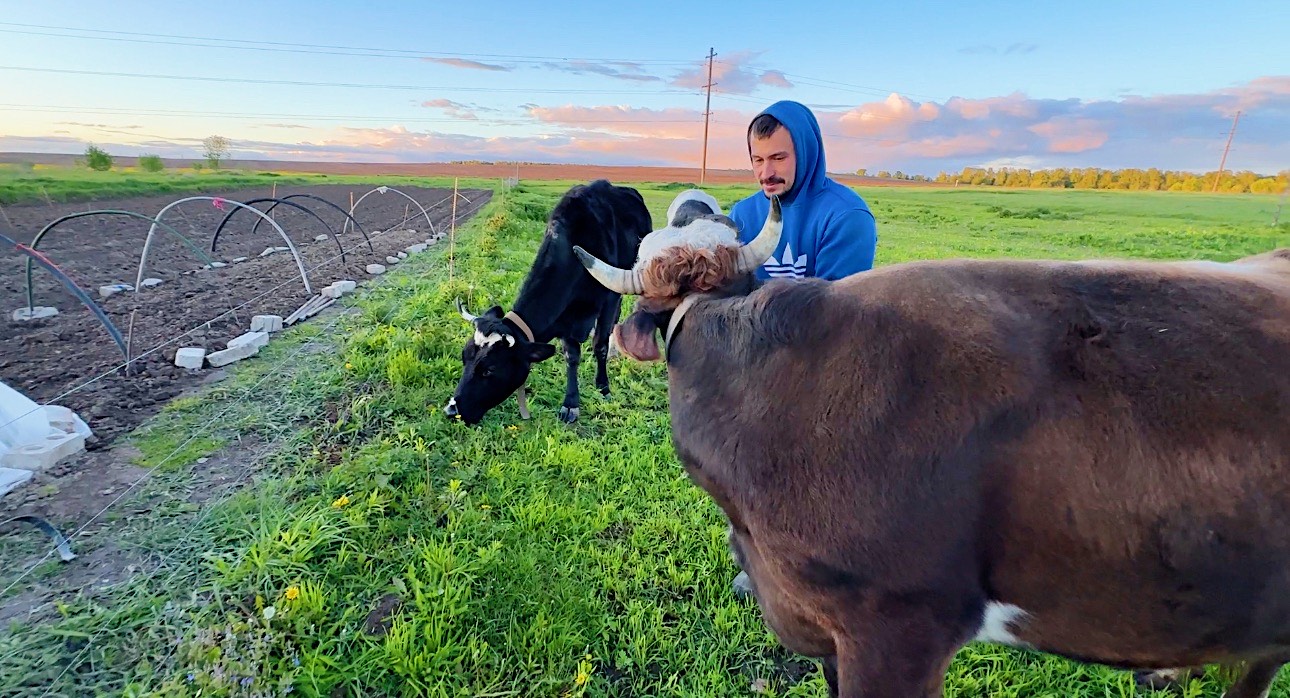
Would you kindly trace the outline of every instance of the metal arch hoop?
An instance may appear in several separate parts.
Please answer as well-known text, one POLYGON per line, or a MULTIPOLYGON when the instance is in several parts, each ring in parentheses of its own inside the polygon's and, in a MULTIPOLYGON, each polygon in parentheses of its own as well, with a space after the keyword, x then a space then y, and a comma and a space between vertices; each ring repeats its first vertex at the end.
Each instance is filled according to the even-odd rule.
MULTIPOLYGON (((360 202, 372 193, 379 193, 384 194, 388 192, 393 192, 402 196, 415 204, 422 213, 431 229, 431 234, 437 234, 433 223, 430 218, 426 209, 417 201, 408 195, 395 188, 385 186, 381 186, 368 191, 356 200, 349 210, 350 218, 353 219, 352 215, 360 202)), ((347 232, 349 228, 348 220, 341 231, 347 232)))
MULTIPOLYGON (((81 212, 66 215, 53 221, 40 230, 33 238, 30 247, 35 251, 41 239, 56 226, 64 222, 72 219, 94 215, 124 215, 144 220, 160 225, 168 232, 178 238, 191 248, 207 265, 214 261, 209 257, 197 246, 171 226, 146 215, 130 211, 110 209, 81 212)), ((33 258, 29 256, 25 261, 26 291, 29 311, 34 310, 34 297, 32 279, 32 262, 33 258)))
MULTIPOLYGON (((343 208, 332 202, 315 195, 308 193, 294 193, 280 198, 282 203, 286 203, 286 200, 298 197, 305 197, 316 200, 334 208, 353 222, 356 228, 360 231, 369 247, 369 252, 374 253, 374 248, 367 234, 360 224, 348 213, 343 208)), ((253 235, 262 221, 262 220, 257 219, 252 229, 253 235)), ((278 204, 274 203, 265 210, 266 214, 271 212, 278 204)))
MULTIPOLYGON (((258 216, 268 221, 279 233, 294 257, 307 293, 313 294, 311 286, 299 255, 290 239, 279 225, 265 214, 258 210, 240 202, 225 198, 206 196, 193 196, 174 201, 162 208, 155 217, 158 222, 167 210, 179 204, 196 200, 223 201, 236 206, 247 209, 258 216)), ((142 281, 148 250, 157 224, 155 222, 149 231, 140 260, 134 292, 137 293, 142 281)))
POLYGON ((108 331, 112 338, 118 346, 126 362, 130 361, 125 341, 119 331, 106 315, 100 306, 93 302, 89 295, 74 282, 60 269, 37 251, 0 233, 0 242, 10 245, 48 270, 74 295, 93 312, 108 331))
MULTIPOLYGON (((252 204, 270 201, 275 203, 263 212, 267 214, 277 204, 282 203, 299 209, 314 217, 327 228, 338 247, 342 261, 346 261, 344 249, 331 226, 314 212, 298 204, 271 197, 266 197, 248 200, 244 202, 248 207, 252 204)), ((219 234, 232 217, 241 209, 235 208, 227 214, 216 229, 211 241, 211 253, 215 252, 219 234)), ((258 219, 251 232, 254 233, 256 228, 263 219, 258 219)))

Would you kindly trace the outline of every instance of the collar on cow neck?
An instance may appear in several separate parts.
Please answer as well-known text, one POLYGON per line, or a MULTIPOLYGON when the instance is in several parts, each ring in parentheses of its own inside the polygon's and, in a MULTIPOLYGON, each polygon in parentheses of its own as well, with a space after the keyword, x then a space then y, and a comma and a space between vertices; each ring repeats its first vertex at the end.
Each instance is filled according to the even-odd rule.
POLYGON ((535 342, 535 337, 532 331, 525 321, 517 314, 513 311, 507 312, 502 319, 509 320, 517 326, 525 335, 529 342, 535 342))
MULTIPOLYGON (((535 341, 533 333, 525 321, 517 314, 513 311, 504 314, 503 319, 509 320, 519 328, 525 335, 530 343, 535 341)), ((530 413, 528 409, 526 395, 526 382, 517 389, 516 394, 518 409, 522 419, 526 420, 530 419, 530 413)))
POLYGON ((709 294, 696 293, 686 296, 673 312, 664 337, 664 348, 665 352, 670 351, 670 346, 674 332, 679 327, 681 319, 689 310, 695 302, 710 297, 709 294))

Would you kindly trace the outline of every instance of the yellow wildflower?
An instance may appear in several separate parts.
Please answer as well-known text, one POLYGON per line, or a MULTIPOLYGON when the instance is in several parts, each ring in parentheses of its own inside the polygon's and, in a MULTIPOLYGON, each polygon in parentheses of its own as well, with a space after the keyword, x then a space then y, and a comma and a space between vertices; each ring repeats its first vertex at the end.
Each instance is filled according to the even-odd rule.
POLYGON ((575 681, 578 686, 582 686, 586 684, 589 679, 588 674, 584 671, 580 670, 576 676, 575 681))
POLYGON ((285 592, 285 598, 288 600, 295 600, 300 596, 300 591, 298 586, 293 585, 287 588, 285 592))
POLYGON ((346 494, 341 496, 332 503, 332 507, 339 509, 344 507, 348 505, 350 501, 346 494))
POLYGON ((480 509, 484 511, 488 511, 492 508, 490 505, 486 504, 480 504, 480 509))

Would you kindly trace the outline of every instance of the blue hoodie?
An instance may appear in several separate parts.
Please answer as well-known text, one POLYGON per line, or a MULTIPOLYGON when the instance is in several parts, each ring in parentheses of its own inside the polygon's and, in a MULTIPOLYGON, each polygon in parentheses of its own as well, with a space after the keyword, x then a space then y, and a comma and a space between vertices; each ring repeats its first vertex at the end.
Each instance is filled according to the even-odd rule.
MULTIPOLYGON (((781 241, 773 257, 756 270, 757 279, 764 280, 773 277, 817 277, 833 280, 873 268, 877 238, 876 221, 867 204, 857 193, 827 176, 821 132, 816 119, 808 108, 794 101, 779 101, 764 110, 781 122, 791 135, 796 157, 795 179, 791 190, 781 197, 784 226, 781 241)), ((769 212, 769 200, 761 190, 733 205, 729 216, 739 227, 741 240, 747 244, 760 230, 769 212)))

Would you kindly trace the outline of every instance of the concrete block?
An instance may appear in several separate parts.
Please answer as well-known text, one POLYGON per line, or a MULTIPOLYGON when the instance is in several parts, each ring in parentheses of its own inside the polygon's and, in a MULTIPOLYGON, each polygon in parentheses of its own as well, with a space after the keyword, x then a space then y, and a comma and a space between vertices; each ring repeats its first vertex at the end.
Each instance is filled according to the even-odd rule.
POLYGON ((405 248, 406 253, 415 254, 420 253, 425 251, 428 246, 428 243, 418 243, 405 248))
POLYGON ((341 289, 342 294, 354 292, 357 286, 357 282, 350 280, 341 280, 333 283, 333 285, 341 289))
POLYGON ((20 469, 0 467, 0 498, 18 488, 34 477, 33 471, 20 469))
POLYGON ((229 341, 227 345, 229 349, 244 345, 252 345, 257 348, 267 345, 269 341, 269 336, 267 331, 251 331, 238 336, 229 341))
POLYGON ((26 321, 50 317, 58 315, 58 310, 52 307, 38 306, 31 307, 33 308, 23 307, 14 310, 11 318, 15 321, 26 321))
POLYGON ((393 265, 397 264, 402 260, 395 256, 387 256, 386 261, 388 264, 393 265))
POLYGON ((124 283, 116 283, 100 286, 99 290, 101 297, 106 298, 123 291, 130 291, 134 290, 132 285, 124 283))
POLYGON ((13 448, 0 459, 0 466, 39 472, 84 449, 85 437, 82 433, 63 433, 50 435, 38 441, 18 445, 13 448))
POLYGON ((163 283, 162 279, 153 277, 145 279, 141 282, 141 286, 147 288, 151 288, 163 283))
POLYGON ((252 318, 250 329, 253 332, 264 332, 271 333, 281 331, 283 327, 283 317, 276 315, 257 315, 252 318))
POLYGON ((185 347, 177 350, 174 361, 176 366, 192 369, 199 369, 203 366, 206 355, 206 349, 199 347, 185 347))
POLYGON ((224 350, 213 352, 206 356, 207 361, 211 366, 220 367, 244 359, 249 358, 256 355, 262 345, 250 343, 243 343, 224 350))
POLYGON ((366 271, 370 274, 376 275, 383 274, 386 270, 386 266, 379 264, 370 264, 366 266, 366 271))

